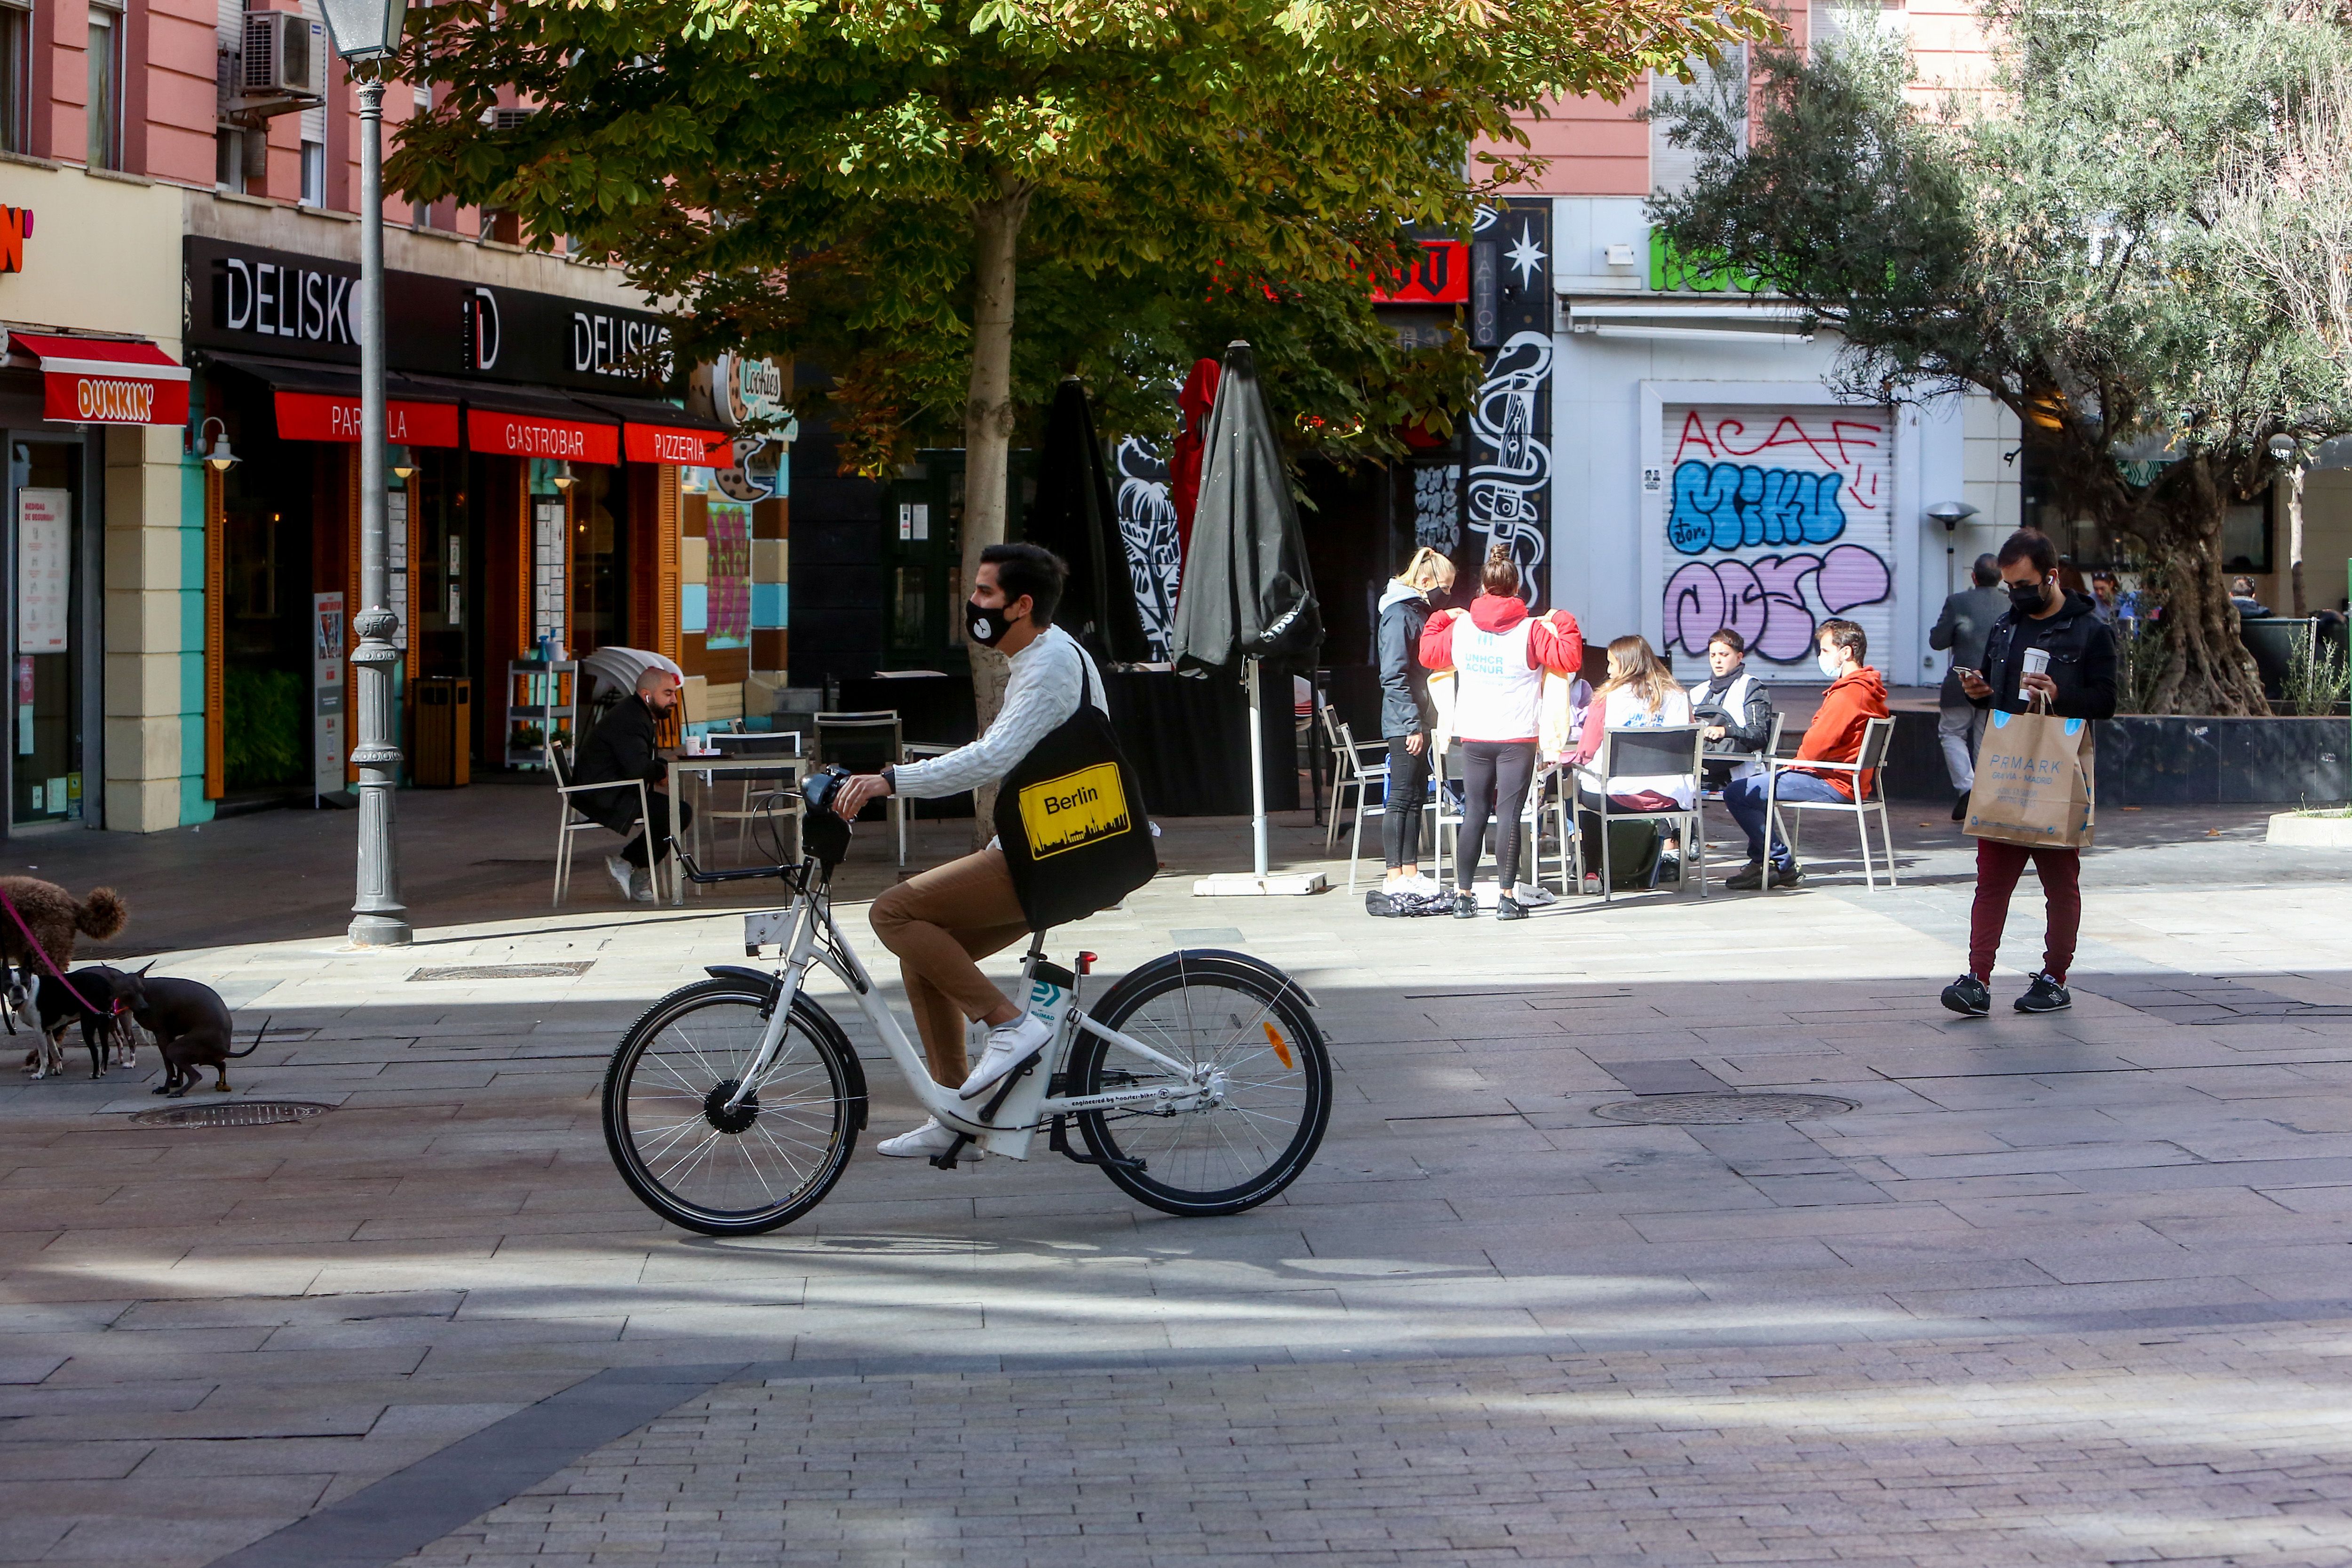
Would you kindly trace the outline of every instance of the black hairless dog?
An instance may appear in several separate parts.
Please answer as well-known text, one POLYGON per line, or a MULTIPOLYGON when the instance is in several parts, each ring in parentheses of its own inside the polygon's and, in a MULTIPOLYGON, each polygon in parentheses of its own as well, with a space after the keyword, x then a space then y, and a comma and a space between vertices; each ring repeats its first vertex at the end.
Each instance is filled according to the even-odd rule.
POLYGON ((233 1023, 229 1008, 216 992, 199 982, 152 975, 144 969, 128 977, 123 997, 134 1018, 153 1036, 166 1069, 164 1082, 152 1092, 180 1099, 196 1081, 205 1066, 217 1069, 216 1092, 231 1092, 226 1060, 250 1055, 258 1047, 269 1024, 266 1019, 251 1046, 241 1051, 233 1051, 233 1023))

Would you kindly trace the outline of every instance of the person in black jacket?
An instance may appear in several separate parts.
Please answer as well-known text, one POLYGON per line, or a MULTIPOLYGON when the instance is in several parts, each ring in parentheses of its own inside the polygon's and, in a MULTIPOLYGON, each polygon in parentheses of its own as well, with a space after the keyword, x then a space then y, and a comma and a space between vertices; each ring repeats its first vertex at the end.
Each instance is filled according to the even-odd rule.
POLYGON ((1983 666, 1985 645, 1992 626, 2008 607, 1997 557, 1989 552, 1977 558, 1972 569, 1973 587, 1948 595, 1928 637, 1931 649, 1950 651, 1950 661, 1938 691, 1938 737, 1948 776, 1957 796, 1951 814, 1954 821, 1964 821, 1974 778, 1973 757, 1985 726, 1984 711, 1970 701, 1960 685, 1958 671, 1983 666))
POLYGON ((1367 909, 1386 913, 1381 902, 1392 891, 1435 892, 1437 888, 1422 877, 1418 864, 1423 806, 1431 768, 1432 736, 1437 714, 1428 690, 1428 673, 1418 658, 1420 638, 1431 613, 1430 594, 1450 592, 1455 573, 1450 559, 1426 545, 1416 552, 1402 574, 1391 580, 1380 602, 1377 639, 1381 685, 1381 735, 1387 742, 1389 774, 1381 826, 1387 871, 1384 888, 1368 895, 1367 909))
MULTIPOLYGON (((667 767, 656 748, 656 730, 661 718, 676 708, 681 689, 677 677, 666 668, 653 665, 640 673, 635 693, 618 701, 597 724, 580 749, 573 771, 574 784, 666 782, 667 767)), ((625 899, 648 903, 656 901, 648 872, 650 831, 641 831, 635 789, 593 791, 571 797, 581 813, 629 839, 618 855, 606 857, 606 868, 625 899)), ((649 790, 646 801, 656 824, 667 824, 669 801, 666 791, 649 790)), ((677 807, 681 832, 691 821, 691 806, 682 801, 677 807)), ((657 829, 664 857, 674 847, 665 827, 657 829)))
MULTIPOLYGON (((2003 545, 1997 561, 2011 605, 1987 634, 1984 669, 1958 668, 1961 688, 1975 708, 2014 713, 2038 710, 2060 717, 2098 720, 2112 717, 2116 708, 2117 660, 2112 628, 2098 616, 2090 595, 2060 587, 2056 551, 2046 536, 2019 532, 2003 545), (2036 648, 2047 654, 2046 670, 2026 674, 2026 655, 2036 648)), ((2047 915, 2043 963, 2014 1006, 2022 1013, 2052 1013, 2072 1005, 2064 981, 2075 949, 2081 912, 2079 848, 2017 845, 1980 837, 1969 944, 1970 970, 1943 990, 1942 1005, 1958 1014, 1981 1016, 1990 1008, 1988 986, 2013 889, 2030 858, 2044 889, 2047 915)))

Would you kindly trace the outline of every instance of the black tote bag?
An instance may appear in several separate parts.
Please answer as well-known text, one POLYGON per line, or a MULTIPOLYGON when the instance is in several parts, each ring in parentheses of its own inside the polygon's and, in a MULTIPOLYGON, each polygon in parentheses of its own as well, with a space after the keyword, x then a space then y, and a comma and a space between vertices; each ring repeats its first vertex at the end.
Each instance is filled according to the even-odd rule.
POLYGON ((993 814, 998 837, 1027 921, 1034 931, 1087 916, 1116 903, 1149 880, 1157 869, 1156 852, 1138 783, 1108 716, 1094 704, 1092 661, 1082 661, 1082 699, 1074 715, 1042 739, 1002 781, 993 814))

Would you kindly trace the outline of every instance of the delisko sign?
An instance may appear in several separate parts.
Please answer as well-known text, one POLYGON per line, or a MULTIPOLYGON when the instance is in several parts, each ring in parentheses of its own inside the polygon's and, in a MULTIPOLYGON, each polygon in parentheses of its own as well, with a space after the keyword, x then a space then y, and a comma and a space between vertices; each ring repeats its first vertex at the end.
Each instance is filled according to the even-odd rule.
MULTIPOLYGON (((621 394, 657 390, 668 377, 668 327, 657 315, 560 296, 393 270, 385 279, 386 359, 393 370, 621 394)), ((357 265, 192 236, 184 240, 186 343, 278 358, 356 365, 357 265)))

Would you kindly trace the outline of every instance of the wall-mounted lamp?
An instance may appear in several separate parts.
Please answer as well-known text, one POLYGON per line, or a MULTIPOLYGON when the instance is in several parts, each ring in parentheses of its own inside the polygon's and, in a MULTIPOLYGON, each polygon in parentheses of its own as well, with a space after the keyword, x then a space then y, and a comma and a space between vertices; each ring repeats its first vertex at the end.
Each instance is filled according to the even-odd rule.
POLYGON ((416 464, 405 447, 387 445, 386 458, 388 469, 404 487, 416 472, 416 464))
POLYGON ((567 491, 579 481, 568 460, 559 462, 551 481, 561 490, 567 491))
POLYGON ((1948 534, 1954 533, 1960 523, 1979 513, 1979 509, 1968 503, 1959 501, 1942 501, 1930 506, 1926 510, 1926 515, 1932 521, 1941 523, 1948 534))
POLYGON ((224 473, 239 459, 233 452, 226 434, 225 421, 215 416, 205 419, 200 426, 194 447, 202 454, 204 461, 217 472, 224 473), (216 426, 220 427, 208 450, 205 447, 205 433, 216 426))
POLYGON ((2294 437, 2283 433, 2273 436, 2267 443, 2268 450, 2274 459, 2284 467, 2294 460, 2299 446, 2294 437))

